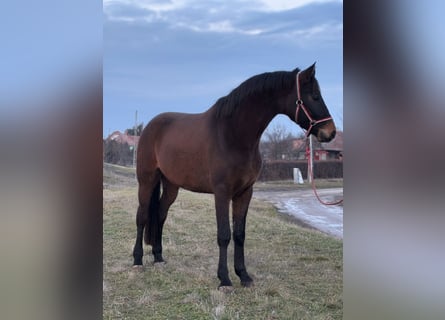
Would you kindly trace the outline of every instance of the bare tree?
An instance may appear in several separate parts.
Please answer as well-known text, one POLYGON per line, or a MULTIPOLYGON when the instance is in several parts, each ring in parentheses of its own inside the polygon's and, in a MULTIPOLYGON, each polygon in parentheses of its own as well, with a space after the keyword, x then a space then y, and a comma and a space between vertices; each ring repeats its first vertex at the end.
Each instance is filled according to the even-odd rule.
POLYGON ((142 123, 138 124, 138 125, 136 129, 136 133, 134 128, 130 128, 126 129, 127 134, 129 135, 136 136, 134 135, 139 136, 140 136, 143 129, 143 123, 142 123))
POLYGON ((292 158, 293 145, 292 143, 295 138, 286 128, 283 124, 276 124, 265 131, 262 142, 260 147, 262 155, 265 160, 281 160, 288 159, 292 158))

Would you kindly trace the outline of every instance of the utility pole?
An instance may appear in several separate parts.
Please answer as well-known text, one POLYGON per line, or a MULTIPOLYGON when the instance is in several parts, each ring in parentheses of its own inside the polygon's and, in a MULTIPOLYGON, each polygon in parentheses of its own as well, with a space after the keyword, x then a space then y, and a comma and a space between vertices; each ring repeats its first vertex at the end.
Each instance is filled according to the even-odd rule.
POLYGON ((133 144, 134 142, 133 149, 133 168, 137 167, 136 166, 136 151, 137 145, 136 141, 137 131, 137 111, 136 109, 135 116, 134 134, 133 144))
POLYGON ((309 135, 309 154, 308 171, 308 182, 311 183, 312 183, 313 175, 313 150, 312 135, 309 135))

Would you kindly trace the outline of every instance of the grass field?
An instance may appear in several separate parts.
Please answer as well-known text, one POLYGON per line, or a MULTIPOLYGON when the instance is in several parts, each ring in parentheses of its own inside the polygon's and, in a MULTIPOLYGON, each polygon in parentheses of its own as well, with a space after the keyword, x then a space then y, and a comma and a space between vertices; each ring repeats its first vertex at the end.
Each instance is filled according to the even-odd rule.
POLYGON ((151 247, 145 246, 144 271, 132 270, 132 250, 136 234, 135 217, 137 206, 137 186, 132 169, 104 165, 103 264, 104 275, 103 290, 103 319, 342 319, 342 241, 334 239, 316 231, 304 229, 282 218, 271 205, 256 200, 252 201, 247 219, 246 242, 246 266, 255 282, 254 288, 242 288, 233 269, 233 240, 229 247, 229 271, 236 290, 231 293, 224 293, 217 290, 219 282, 216 276, 218 260, 218 248, 216 240, 216 225, 212 195, 207 195, 181 191, 168 216, 163 235, 165 265, 157 266, 152 265, 151 247))

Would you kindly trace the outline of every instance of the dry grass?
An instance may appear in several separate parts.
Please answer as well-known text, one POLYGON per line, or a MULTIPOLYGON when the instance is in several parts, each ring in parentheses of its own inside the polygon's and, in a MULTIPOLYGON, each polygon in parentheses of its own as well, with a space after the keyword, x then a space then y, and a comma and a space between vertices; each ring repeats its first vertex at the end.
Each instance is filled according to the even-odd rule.
POLYGON ((169 214, 164 231, 164 254, 167 264, 159 266, 152 265, 151 247, 145 247, 144 271, 132 270, 132 250, 135 238, 135 214, 137 206, 137 184, 131 176, 121 174, 108 165, 104 170, 104 254, 103 319, 342 319, 342 242, 315 231, 304 229, 281 218, 272 206, 253 199, 248 216, 246 236, 246 265, 255 282, 255 287, 247 289, 240 286, 239 281, 233 270, 233 242, 229 248, 229 270, 235 289, 230 295, 217 291, 218 280, 216 274, 218 259, 218 249, 216 241, 216 224, 214 214, 213 196, 181 191, 169 214))

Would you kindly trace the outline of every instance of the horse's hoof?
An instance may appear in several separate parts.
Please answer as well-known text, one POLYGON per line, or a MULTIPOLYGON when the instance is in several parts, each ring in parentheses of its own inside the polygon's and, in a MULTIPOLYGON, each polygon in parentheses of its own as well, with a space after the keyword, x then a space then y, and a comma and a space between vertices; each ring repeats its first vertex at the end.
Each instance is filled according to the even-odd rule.
POLYGON ((153 263, 154 267, 158 267, 160 268, 166 265, 166 262, 164 261, 158 261, 153 263))
POLYGON ((144 269, 143 265, 133 265, 132 268, 132 270, 137 271, 143 271, 144 269))
POLYGON ((229 294, 233 292, 234 291, 234 287, 232 286, 220 286, 219 288, 218 286, 218 291, 219 291, 225 294, 229 294))
POLYGON ((254 287, 254 282, 252 281, 248 281, 244 282, 241 282, 241 285, 246 288, 249 288, 254 287))

